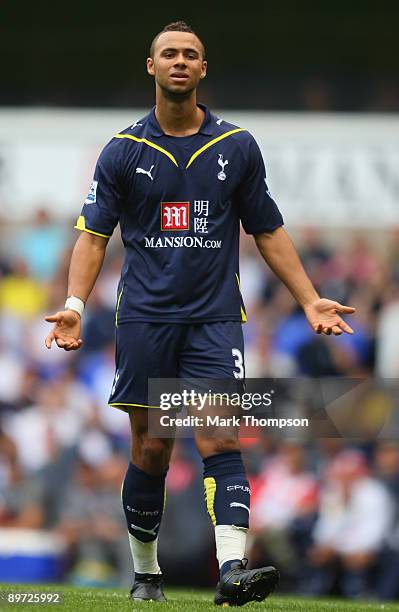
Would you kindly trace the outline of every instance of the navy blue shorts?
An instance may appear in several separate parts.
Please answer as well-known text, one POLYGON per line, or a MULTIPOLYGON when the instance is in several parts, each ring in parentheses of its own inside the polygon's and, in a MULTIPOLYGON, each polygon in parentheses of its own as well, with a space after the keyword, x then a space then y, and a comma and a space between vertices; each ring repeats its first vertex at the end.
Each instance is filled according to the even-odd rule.
POLYGON ((126 411, 135 407, 154 407, 148 403, 148 378, 191 378, 243 380, 245 375, 244 364, 244 345, 241 322, 226 321, 199 324, 154 323, 144 322, 135 322, 120 324, 116 330, 116 373, 108 404, 126 411))

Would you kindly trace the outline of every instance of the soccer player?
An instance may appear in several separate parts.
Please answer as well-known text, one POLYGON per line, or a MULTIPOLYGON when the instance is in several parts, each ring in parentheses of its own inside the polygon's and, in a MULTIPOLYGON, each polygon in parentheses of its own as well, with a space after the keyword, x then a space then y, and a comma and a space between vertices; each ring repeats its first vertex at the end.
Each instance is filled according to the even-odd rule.
MULTIPOLYGON (((295 297, 316 333, 332 334, 353 333, 338 313, 352 313, 355 309, 319 297, 301 264, 293 244, 283 228, 283 219, 267 187, 264 163, 255 139, 246 131, 212 115, 206 107, 197 103, 197 86, 207 73, 204 44, 188 25, 181 21, 167 25, 153 40, 146 68, 155 81, 156 106, 149 114, 114 136, 100 154, 92 183, 76 226, 81 233, 74 248, 70 264, 68 294, 65 309, 45 319, 55 324, 45 340, 48 349, 53 341, 66 352, 81 348, 81 323, 84 307, 100 271, 108 241, 116 225, 120 225, 125 254, 116 304, 116 372, 109 403, 129 413, 132 435, 132 454, 123 485, 122 498, 135 570, 131 599, 164 601, 162 576, 157 559, 157 540, 165 502, 165 480, 174 440, 153 438, 148 435, 148 411, 153 409, 148 400, 148 378, 221 378, 241 381, 244 377, 244 356, 241 323, 246 317, 239 286, 239 223, 254 237, 262 257, 295 297)), ((250 491, 237 437, 221 430, 214 437, 196 436, 196 444, 204 464, 204 480, 207 509, 214 526, 220 575, 214 603, 240 605, 250 601, 261 601, 274 589, 280 575, 273 566, 249 570, 243 562, 250 503, 250 491)))

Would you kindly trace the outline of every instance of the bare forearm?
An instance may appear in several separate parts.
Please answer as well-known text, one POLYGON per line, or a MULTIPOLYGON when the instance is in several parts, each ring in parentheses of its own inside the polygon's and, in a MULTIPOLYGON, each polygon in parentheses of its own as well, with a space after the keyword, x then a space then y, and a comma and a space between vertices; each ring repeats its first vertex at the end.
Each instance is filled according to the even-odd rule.
POLYGON ((283 228, 281 227, 273 232, 261 234, 255 237, 256 244, 264 260, 278 277, 287 287, 297 302, 303 307, 320 298, 304 269, 297 252, 290 238, 283 228))
POLYGON ((86 232, 82 232, 77 241, 73 250, 69 269, 68 292, 68 296, 73 295, 81 299, 86 302, 93 288, 103 263, 107 243, 107 239, 90 234, 86 232))

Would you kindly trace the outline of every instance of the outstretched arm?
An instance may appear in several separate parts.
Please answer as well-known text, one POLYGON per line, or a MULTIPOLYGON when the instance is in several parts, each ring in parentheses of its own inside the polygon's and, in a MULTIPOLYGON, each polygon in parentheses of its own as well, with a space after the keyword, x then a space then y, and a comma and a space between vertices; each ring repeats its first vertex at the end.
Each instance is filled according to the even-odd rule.
POLYGON ((255 236, 257 246, 263 258, 277 276, 287 287, 299 305, 303 308, 309 323, 316 333, 340 335, 343 331, 352 335, 353 331, 338 313, 350 314, 355 312, 355 308, 342 305, 332 300, 320 298, 304 269, 297 252, 290 238, 283 228, 279 228, 271 232, 265 232, 255 236))
MULTIPOLYGON (((102 266, 108 239, 86 232, 82 232, 77 241, 73 250, 69 271, 68 290, 68 296, 74 296, 86 302, 93 288, 102 266)), ((77 350, 82 345, 81 332, 81 319, 79 314, 73 310, 64 310, 46 317, 45 320, 54 324, 53 328, 47 336, 45 342, 46 347, 50 349, 54 340, 57 346, 66 350, 77 350)))

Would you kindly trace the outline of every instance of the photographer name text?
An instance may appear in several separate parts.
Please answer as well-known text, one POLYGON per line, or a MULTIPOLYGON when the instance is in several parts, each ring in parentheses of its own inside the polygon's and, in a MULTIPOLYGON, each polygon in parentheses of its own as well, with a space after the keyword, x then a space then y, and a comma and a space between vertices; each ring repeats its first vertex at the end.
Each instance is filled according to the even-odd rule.
POLYGON ((309 427, 309 419, 303 418, 260 418, 253 415, 248 415, 227 417, 223 417, 216 415, 209 415, 205 417, 190 415, 182 418, 174 417, 167 415, 160 416, 160 424, 164 427, 181 427, 185 428, 192 427, 238 427, 242 425, 246 427, 273 427, 277 428, 294 427, 309 427))

